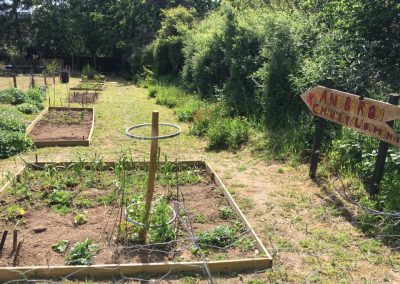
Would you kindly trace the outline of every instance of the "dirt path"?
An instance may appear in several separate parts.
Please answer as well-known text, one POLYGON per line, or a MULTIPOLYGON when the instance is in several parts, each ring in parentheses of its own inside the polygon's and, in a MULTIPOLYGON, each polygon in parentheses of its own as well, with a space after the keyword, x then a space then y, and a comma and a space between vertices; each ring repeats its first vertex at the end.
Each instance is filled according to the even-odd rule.
MULTIPOLYGON (((366 237, 350 222, 347 214, 340 204, 335 203, 330 193, 312 182, 308 177, 307 165, 293 166, 263 160, 252 156, 247 149, 236 154, 227 152, 211 153, 204 150, 206 142, 188 135, 188 125, 183 125, 183 133, 180 138, 161 142, 161 149, 171 159, 206 159, 215 169, 227 186, 262 240, 274 257, 273 269, 261 273, 230 276, 226 278, 217 277, 219 283, 252 283, 248 281, 258 279, 262 283, 395 283, 400 283, 398 271, 400 264, 400 256, 379 242, 366 237)), ((153 100, 147 98, 146 91, 131 85, 109 83, 95 106, 96 112, 96 123, 92 145, 88 147, 39 149, 23 155, 24 159, 33 160, 36 153, 40 160, 55 161, 70 159, 78 152, 84 154, 93 151, 100 153, 107 159, 114 159, 119 151, 129 151, 135 158, 142 159, 148 156, 149 143, 129 140, 124 133, 124 128, 138 123, 149 122, 152 110, 160 110, 161 121, 177 123, 173 111, 164 107, 155 105, 153 100)), ((21 159, 12 158, 0 161, 0 170, 3 176, 6 171, 15 171, 21 159)), ((57 92, 62 100, 66 98, 66 86, 57 86, 57 92)), ((192 276, 182 276, 182 281, 187 283, 191 280, 192 276)), ((70 85, 76 84, 77 79, 73 79, 70 85)))

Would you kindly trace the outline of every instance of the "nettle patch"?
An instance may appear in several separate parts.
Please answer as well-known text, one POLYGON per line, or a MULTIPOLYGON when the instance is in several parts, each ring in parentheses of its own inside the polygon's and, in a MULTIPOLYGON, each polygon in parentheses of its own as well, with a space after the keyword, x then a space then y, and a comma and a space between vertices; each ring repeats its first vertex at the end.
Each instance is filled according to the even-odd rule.
MULTIPOLYGON (((145 211, 145 196, 148 178, 148 171, 145 164, 132 162, 126 157, 122 157, 115 163, 106 163, 96 156, 87 162, 81 157, 78 162, 62 164, 48 164, 27 166, 23 174, 15 178, 9 175, 12 185, 4 192, 0 208, 0 227, 10 230, 18 229, 24 242, 19 258, 20 265, 45 265, 48 260, 51 265, 68 264, 66 265, 109 263, 141 263, 146 255, 147 262, 186 261, 196 261, 207 257, 212 260, 247 258, 255 257, 261 254, 245 225, 240 221, 236 212, 231 209, 220 188, 213 183, 205 169, 180 163, 176 164, 168 162, 159 163, 156 178, 156 186, 150 218, 148 244, 144 245, 140 243, 139 233, 142 229, 145 211)), ((0 266, 11 265, 5 261, 0 266)))

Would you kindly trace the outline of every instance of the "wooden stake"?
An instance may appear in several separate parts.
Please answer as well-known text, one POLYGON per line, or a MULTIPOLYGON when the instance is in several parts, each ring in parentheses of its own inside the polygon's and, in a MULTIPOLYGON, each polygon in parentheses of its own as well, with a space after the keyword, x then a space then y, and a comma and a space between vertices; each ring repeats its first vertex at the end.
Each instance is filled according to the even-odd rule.
MULTIPOLYGON (((158 143, 158 139, 151 139, 150 165, 148 183, 147 192, 146 194, 145 213, 143 220, 144 227, 142 229, 139 233, 139 239, 142 243, 146 243, 148 228, 149 227, 150 213, 154 191, 155 177, 157 169, 157 161, 158 143)), ((152 116, 152 125, 151 136, 156 138, 159 134, 159 126, 158 128, 159 120, 159 111, 153 111, 152 116)))
POLYGON ((318 117, 317 119, 316 117, 315 133, 315 137, 312 151, 311 156, 310 170, 309 175, 311 179, 315 179, 319 158, 320 150, 323 134, 325 123, 324 119, 318 117))
POLYGON ((13 80, 14 88, 17 88, 17 84, 16 75, 14 72, 13 76, 13 80))
POLYGON ((14 256, 12 265, 15 267, 16 266, 18 262, 18 257, 23 243, 23 239, 22 241, 18 243, 18 245, 16 249, 15 255, 14 256))
POLYGON ((0 244, 0 257, 1 257, 5 242, 8 232, 9 231, 4 231, 2 237, 0 244))
POLYGON ((47 88, 47 80, 46 75, 43 75, 44 80, 44 84, 47 88))
MULTIPOLYGON (((383 177, 385 164, 388 151, 389 144, 385 142, 381 141, 379 145, 378 153, 376 159, 375 167, 373 176, 369 184, 368 190, 369 194, 374 195, 378 193, 379 191, 379 187, 378 187, 383 177)), ((389 103, 393 105, 397 105, 399 101, 400 95, 396 94, 392 94, 389 98, 389 103)), ((386 123, 391 127, 393 127, 394 123, 394 121, 390 121, 386 123)))
POLYGON ((11 257, 17 249, 18 237, 18 230, 14 230, 13 233, 13 242, 12 251, 10 253, 9 257, 11 257))

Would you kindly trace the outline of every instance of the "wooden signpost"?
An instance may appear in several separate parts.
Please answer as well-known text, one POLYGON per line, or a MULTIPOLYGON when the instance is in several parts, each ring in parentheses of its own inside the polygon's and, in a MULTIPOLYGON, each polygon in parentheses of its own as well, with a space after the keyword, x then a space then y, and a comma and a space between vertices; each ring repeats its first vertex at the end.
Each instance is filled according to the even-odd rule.
POLYGON ((400 136, 392 129, 393 121, 400 118, 400 109, 397 105, 399 98, 397 95, 391 95, 388 103, 383 102, 361 97, 356 95, 320 86, 317 86, 300 95, 302 99, 313 114, 319 117, 316 124, 316 134, 312 153, 310 171, 310 177, 315 178, 324 124, 324 119, 329 120, 380 140, 381 141, 374 174, 369 191, 373 194, 377 193, 377 186, 382 178, 384 165, 387 153, 388 143, 395 146, 400 147, 400 136))

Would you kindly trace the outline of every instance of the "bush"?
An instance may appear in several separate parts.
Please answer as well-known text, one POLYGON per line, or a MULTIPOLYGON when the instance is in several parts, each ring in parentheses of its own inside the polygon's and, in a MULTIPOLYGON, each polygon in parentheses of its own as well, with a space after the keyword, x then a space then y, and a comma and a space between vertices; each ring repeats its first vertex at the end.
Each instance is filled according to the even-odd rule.
POLYGON ((156 97, 158 92, 158 88, 154 87, 151 87, 149 90, 148 97, 150 98, 154 98, 156 97))
POLYGON ((0 107, 0 130, 10 131, 23 132, 25 131, 25 125, 19 112, 14 109, 10 107, 2 106, 4 107, 0 107))
POLYGON ((84 66, 82 72, 82 77, 84 76, 89 80, 93 80, 95 77, 95 70, 88 64, 84 66))
POLYGON ((43 109, 44 107, 43 102, 46 96, 46 89, 42 88, 31 88, 33 89, 29 89, 26 93, 26 102, 36 106, 39 109, 43 109))
POLYGON ((212 122, 206 135, 209 141, 208 146, 208 150, 226 150, 224 149, 238 150, 242 144, 248 141, 249 134, 248 127, 249 127, 247 122, 241 119, 237 118, 224 118, 212 122))
POLYGON ((193 97, 186 99, 183 104, 175 109, 175 112, 178 117, 178 120, 182 122, 192 122, 194 118, 194 114, 204 105, 200 99, 193 97))
POLYGON ((190 133, 200 137, 205 136, 210 126, 213 121, 218 121, 224 117, 228 116, 226 107, 222 104, 211 104, 209 105, 205 105, 201 107, 194 113, 193 118, 193 122, 190 128, 190 133))
POLYGON ((11 91, 10 93, 10 89, 6 89, 8 90, 1 90, 0 93, 0 103, 5 104, 11 104, 13 100, 13 97, 11 91))
POLYGON ((29 103, 24 103, 17 106, 17 110, 25 114, 30 114, 35 113, 39 111, 39 109, 36 105, 29 103))
POLYGON ((9 131, 1 130, 0 128, 0 158, 6 158, 27 150, 33 147, 33 144, 31 140, 26 136, 24 132, 9 131))

